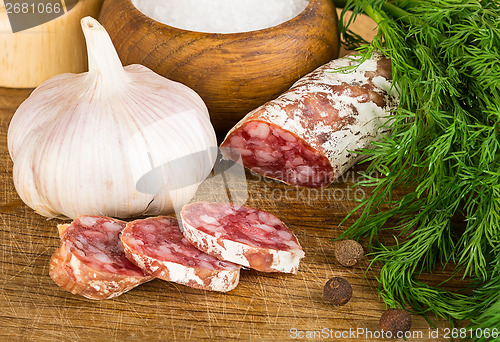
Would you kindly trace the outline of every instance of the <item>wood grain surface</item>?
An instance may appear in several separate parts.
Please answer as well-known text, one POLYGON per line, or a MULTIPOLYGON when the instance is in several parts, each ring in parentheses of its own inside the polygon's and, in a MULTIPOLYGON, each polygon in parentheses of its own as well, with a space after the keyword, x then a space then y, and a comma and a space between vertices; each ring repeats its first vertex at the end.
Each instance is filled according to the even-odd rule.
POLYGON ((258 31, 229 34, 206 33, 183 30, 162 24, 144 15, 136 9, 130 0, 109 0, 104 2, 99 20, 108 31, 124 65, 139 63, 170 79, 183 83, 196 91, 206 103, 211 113, 216 130, 226 132, 249 111, 274 98, 286 90, 299 78, 323 64, 338 56, 340 46, 337 27, 335 8, 331 0, 311 0, 307 8, 296 17, 280 25, 258 31))
MULTIPOLYGON (((346 173, 343 178, 322 192, 294 188, 258 177, 247 172, 246 188, 247 204, 276 214, 295 232, 306 253, 297 275, 260 273, 252 270, 243 270, 238 288, 226 294, 208 292, 158 280, 151 281, 115 299, 102 301, 93 301, 67 292, 58 287, 48 275, 49 259, 60 243, 55 225, 62 221, 48 220, 36 214, 19 200, 12 183, 12 165, 7 148, 7 131, 9 122, 16 108, 29 94, 31 90, 0 89, 0 341, 138 341, 226 340, 277 341, 300 340, 357 341, 385 341, 366 335, 366 331, 374 333, 380 329, 378 321, 386 306, 378 299, 376 278, 379 268, 379 264, 366 271, 370 260, 367 256, 354 268, 343 268, 334 259, 331 239, 336 238, 343 230, 339 223, 355 204, 353 198, 369 195, 361 189, 350 188, 363 168, 358 167, 346 173), (322 296, 323 285, 332 276, 342 276, 353 285, 353 298, 345 306, 335 307, 325 302, 322 296), (347 338, 339 337, 343 332, 347 338)), ((421 316, 413 315, 412 332, 419 335, 407 341, 443 341, 444 330, 440 330, 440 339, 428 337, 430 325, 421 316)), ((217 199, 220 193, 213 192, 208 185, 203 183, 197 196, 202 199, 217 199)), ((450 273, 437 271, 423 279, 435 284, 447 278, 450 273)), ((438 327, 442 329, 449 326, 446 322, 438 322, 438 327)), ((461 287, 458 282, 449 286, 461 287)))

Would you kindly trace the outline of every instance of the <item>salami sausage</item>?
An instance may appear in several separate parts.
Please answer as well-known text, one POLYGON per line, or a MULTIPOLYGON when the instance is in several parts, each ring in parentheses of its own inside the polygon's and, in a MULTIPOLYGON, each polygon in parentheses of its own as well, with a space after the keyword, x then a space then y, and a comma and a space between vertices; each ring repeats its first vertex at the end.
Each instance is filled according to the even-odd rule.
POLYGON ((115 297, 153 278, 143 272, 126 258, 120 239, 120 234, 126 224, 125 222, 105 217, 89 216, 78 216, 71 224, 58 226, 60 232, 61 246, 52 256, 49 269, 50 276, 59 286, 74 294, 78 294, 90 299, 106 299, 115 297))
POLYGON ((184 236, 197 248, 220 259, 229 261, 264 272, 276 272, 297 273, 300 259, 304 257, 304 253, 297 239, 281 220, 269 213, 248 207, 222 203, 213 203, 201 202, 185 205, 181 212, 184 236))
POLYGON ((225 158, 240 161, 243 165, 256 173, 296 186, 313 187, 327 186, 348 169, 364 157, 351 151, 369 148, 372 142, 380 139, 387 129, 384 125, 392 111, 396 109, 398 102, 397 90, 392 87, 392 76, 390 60, 375 51, 372 58, 360 63, 359 56, 352 56, 334 60, 300 79, 284 94, 249 113, 229 132, 221 145, 221 150, 225 158), (356 69, 350 72, 335 72, 342 68, 358 65, 356 69))
POLYGON ((135 221, 128 223, 122 234, 121 238, 127 257, 144 271, 158 278, 201 289, 224 292, 231 291, 239 282, 240 266, 220 260, 197 249, 184 237, 180 229, 177 219, 170 217, 161 216, 135 221))

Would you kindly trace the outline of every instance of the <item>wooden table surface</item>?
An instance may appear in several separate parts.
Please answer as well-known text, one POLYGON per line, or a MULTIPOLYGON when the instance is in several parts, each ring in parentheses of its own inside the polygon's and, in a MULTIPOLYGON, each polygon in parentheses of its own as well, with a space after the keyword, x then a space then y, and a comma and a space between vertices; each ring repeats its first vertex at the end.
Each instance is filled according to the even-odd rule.
MULTIPOLYGON (((343 231, 338 222, 355 206, 354 197, 368 195, 361 190, 349 188, 358 176, 359 167, 346 173, 342 179, 320 193, 297 189, 274 182, 262 180, 247 172, 248 197, 247 204, 273 213, 282 218, 296 234, 306 253, 297 275, 269 274, 248 270, 242 271, 240 283, 237 288, 226 294, 207 292, 155 279, 113 300, 94 301, 66 292, 57 286, 48 275, 49 259, 60 243, 56 228, 57 220, 48 220, 36 214, 21 202, 15 191, 12 180, 12 165, 7 148, 7 131, 9 122, 16 108, 29 95, 30 90, 0 89, 0 340, 28 341, 63 341, 202 340, 294 340, 309 337, 313 340, 357 341, 380 340, 365 334, 377 334, 379 327, 378 321, 386 306, 378 299, 376 278, 379 268, 377 264, 366 272, 370 259, 366 257, 354 268, 343 268, 334 259, 331 239, 335 238, 343 231), (335 307, 325 302, 322 296, 323 285, 332 276, 342 276, 353 285, 353 297, 346 306, 335 307)), ((429 337, 429 325, 421 316, 413 315, 412 332, 420 335, 407 341, 439 341, 429 337)), ((426 278, 433 284, 444 280, 449 274, 438 272, 426 278)), ((211 192, 203 185, 198 196, 205 199, 211 192)), ((445 321, 437 324, 442 329, 448 326, 445 321)))

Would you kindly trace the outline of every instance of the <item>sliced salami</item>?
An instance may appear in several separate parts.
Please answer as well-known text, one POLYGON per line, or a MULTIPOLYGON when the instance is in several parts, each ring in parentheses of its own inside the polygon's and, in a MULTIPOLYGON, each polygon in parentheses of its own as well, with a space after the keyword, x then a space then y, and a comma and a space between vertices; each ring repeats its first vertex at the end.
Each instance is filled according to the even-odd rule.
POLYGON ((185 205, 181 212, 184 236, 197 248, 220 259, 229 261, 264 272, 275 272, 296 273, 301 259, 305 255, 297 239, 284 223, 275 216, 269 213, 252 208, 224 203, 213 203, 202 202, 185 205))
POLYGON ((170 217, 161 216, 129 222, 121 237, 125 252, 128 258, 145 272, 163 280, 170 281, 200 289, 215 291, 226 292, 235 288, 239 280, 240 266, 229 262, 222 261, 195 248, 182 234, 177 219, 170 217))
POLYGON ((78 216, 70 225, 58 225, 61 241, 61 246, 53 255, 50 262, 49 273, 52 279, 61 287, 74 294, 78 294, 90 299, 107 299, 115 297, 153 278, 143 272, 126 258, 120 239, 120 233, 125 228, 126 222, 105 217, 89 216, 78 216))
POLYGON ((384 126, 391 112, 395 110, 398 104, 398 96, 392 85, 391 61, 375 51, 372 58, 360 63, 359 56, 352 56, 334 60, 300 79, 287 92, 247 114, 227 135, 221 147, 224 157, 236 161, 241 161, 243 165, 256 173, 296 186, 313 187, 327 186, 348 169, 364 157, 360 154, 350 152, 370 147, 373 141, 379 140, 388 129, 384 126), (337 72, 342 68, 358 65, 356 69, 350 72, 337 72))

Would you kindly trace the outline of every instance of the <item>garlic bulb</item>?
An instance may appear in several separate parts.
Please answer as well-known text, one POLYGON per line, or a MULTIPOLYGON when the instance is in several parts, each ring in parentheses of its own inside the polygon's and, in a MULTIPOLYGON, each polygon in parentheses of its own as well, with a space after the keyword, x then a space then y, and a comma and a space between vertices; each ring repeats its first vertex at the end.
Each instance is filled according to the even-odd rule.
POLYGON ((39 214, 49 217, 65 216, 73 218, 79 215, 102 215, 122 218, 143 215, 156 215, 170 213, 186 204, 194 195, 198 186, 209 174, 215 162, 217 147, 216 137, 204 102, 192 89, 167 79, 140 65, 123 66, 106 31, 95 19, 88 17, 81 20, 86 39, 89 58, 89 72, 80 74, 61 74, 41 84, 17 110, 9 126, 8 137, 9 152, 14 164, 13 176, 16 189, 22 200, 39 214))

